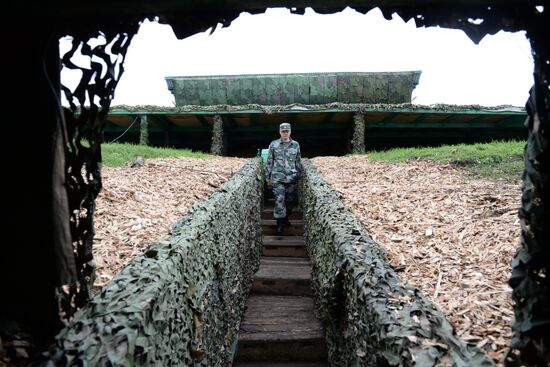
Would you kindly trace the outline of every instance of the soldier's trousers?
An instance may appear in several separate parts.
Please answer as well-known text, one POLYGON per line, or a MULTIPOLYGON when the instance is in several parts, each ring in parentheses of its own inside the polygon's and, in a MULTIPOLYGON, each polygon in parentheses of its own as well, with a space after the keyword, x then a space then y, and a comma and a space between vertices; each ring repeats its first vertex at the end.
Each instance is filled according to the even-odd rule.
POLYGON ((284 218, 293 211, 291 210, 295 204, 297 197, 297 183, 293 183, 273 182, 273 193, 275 200, 274 213, 274 218, 279 219, 284 218))

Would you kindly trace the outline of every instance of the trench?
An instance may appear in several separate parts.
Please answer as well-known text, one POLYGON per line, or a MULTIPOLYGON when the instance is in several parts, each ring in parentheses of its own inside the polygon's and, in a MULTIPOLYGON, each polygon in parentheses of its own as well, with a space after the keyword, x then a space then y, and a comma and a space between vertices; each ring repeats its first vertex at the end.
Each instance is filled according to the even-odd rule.
POLYGON ((483 351, 460 340, 437 306, 415 289, 401 282, 389 265, 383 251, 370 237, 357 217, 341 203, 338 195, 306 159, 299 194, 300 201, 282 235, 274 233, 275 223, 272 217, 273 201, 263 184, 263 167, 261 158, 254 158, 213 193, 209 199, 198 203, 174 226, 171 236, 151 244, 145 252, 138 256, 92 299, 89 305, 78 311, 72 322, 57 335, 55 345, 49 352, 49 361, 55 365, 85 364, 89 365, 260 366, 334 366, 445 365, 492 366, 493 362, 483 351))
POLYGON ((276 222, 273 218, 274 200, 269 191, 265 191, 261 222, 262 230, 262 255, 259 268, 255 275, 243 317, 240 325, 238 347, 233 366, 237 367, 252 366, 268 362, 296 366, 327 366, 328 362, 322 324, 315 315, 314 296, 311 281, 311 264, 305 246, 302 208, 296 208, 289 216, 289 223, 285 226, 282 234, 276 234, 276 222))

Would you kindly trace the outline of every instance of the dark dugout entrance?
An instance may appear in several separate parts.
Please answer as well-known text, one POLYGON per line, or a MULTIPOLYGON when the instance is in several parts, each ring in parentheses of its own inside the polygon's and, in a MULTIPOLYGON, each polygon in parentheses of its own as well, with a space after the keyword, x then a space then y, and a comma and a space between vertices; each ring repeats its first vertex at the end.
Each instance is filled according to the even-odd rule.
POLYGON ((6 51, 4 68, 8 113, 4 145, 5 199, 4 242, 0 265, 2 282, 0 316, 2 342, 24 338, 36 345, 35 351, 43 351, 63 324, 81 307, 89 302, 94 275, 92 250, 94 201, 101 187, 101 143, 104 119, 109 110, 114 90, 123 70, 123 61, 132 36, 136 33, 141 19, 159 17, 161 23, 170 23, 179 39, 221 24, 227 27, 243 10, 252 14, 263 12, 267 7, 286 5, 299 14, 309 5, 318 13, 338 12, 349 6, 364 13, 377 5, 388 20, 395 11, 402 19, 414 18, 418 26, 439 26, 463 29, 474 42, 479 42, 483 36, 501 30, 514 31, 525 30, 531 42, 535 65, 535 82, 527 105, 529 137, 525 152, 525 167, 523 196, 519 215, 522 228, 521 245, 512 263, 513 271, 510 281, 515 302, 514 338, 507 365, 547 365, 550 359, 548 326, 550 322, 550 287, 548 273, 550 265, 550 157, 549 116, 550 96, 549 81, 550 53, 547 32, 549 23, 548 1, 507 0, 499 2, 475 0, 391 1, 381 0, 374 4, 362 2, 320 1, 275 3, 269 1, 203 2, 166 2, 132 1, 97 2, 83 4, 67 1, 9 2, 4 25, 7 29, 4 46, 6 51), (82 73, 81 83, 74 92, 63 88, 59 81, 60 63, 82 73), (78 49, 92 59, 89 69, 81 69, 70 63, 70 56, 78 49), (58 39, 66 35, 74 37, 73 49, 61 59, 58 53, 58 39), (99 35, 106 37, 108 47, 87 45, 87 41, 99 35), (62 91, 71 103, 70 108, 62 108, 59 101, 62 91), (484 19, 477 25, 468 19, 484 19), (22 121, 20 112, 26 112, 22 121))

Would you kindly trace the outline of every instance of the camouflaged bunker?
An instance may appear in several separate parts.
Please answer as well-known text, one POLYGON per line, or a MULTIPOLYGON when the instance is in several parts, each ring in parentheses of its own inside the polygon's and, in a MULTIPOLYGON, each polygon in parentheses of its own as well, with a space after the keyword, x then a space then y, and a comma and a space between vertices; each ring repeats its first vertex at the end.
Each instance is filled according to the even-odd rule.
POLYGON ((196 105, 204 106, 215 105, 247 105, 251 104, 268 105, 276 105, 303 104, 309 105, 326 104, 338 102, 345 103, 394 104, 405 103, 410 103, 413 90, 419 82, 421 71, 408 71, 406 72, 317 73, 285 74, 267 74, 210 76, 166 77, 169 90, 173 93, 177 106, 196 105))
POLYGON ((358 139, 362 142, 352 147, 354 134, 363 136, 365 132, 357 132, 354 126, 354 112, 358 108, 350 105, 379 104, 385 105, 410 103, 413 90, 419 82, 421 71, 406 71, 402 72, 356 72, 320 73, 262 74, 203 76, 165 77, 168 87, 175 97, 176 106, 202 106, 221 113, 212 120, 213 131, 211 152, 219 154, 250 155, 262 148, 277 134, 277 125, 282 122, 290 122, 293 126, 294 137, 300 140, 306 147, 306 156, 325 154, 344 154, 353 150, 360 151, 364 150, 364 138, 358 139), (261 114, 221 114, 236 109, 263 110, 261 114), (347 113, 336 116, 336 111, 343 112, 342 108, 347 113))
POLYGON ((523 109, 507 107, 455 106, 450 105, 420 106, 411 103, 413 90, 419 82, 421 71, 363 72, 230 75, 165 77, 168 89, 174 94, 176 107, 142 106, 132 107, 126 106, 112 107, 106 120, 105 141, 129 142, 189 149, 222 155, 241 156, 254 156, 278 135, 277 126, 282 122, 292 123, 294 138, 300 142, 303 155, 307 157, 322 155, 342 155, 352 152, 408 146, 417 146, 489 141, 495 139, 524 139, 526 135, 524 124, 526 115, 523 109))

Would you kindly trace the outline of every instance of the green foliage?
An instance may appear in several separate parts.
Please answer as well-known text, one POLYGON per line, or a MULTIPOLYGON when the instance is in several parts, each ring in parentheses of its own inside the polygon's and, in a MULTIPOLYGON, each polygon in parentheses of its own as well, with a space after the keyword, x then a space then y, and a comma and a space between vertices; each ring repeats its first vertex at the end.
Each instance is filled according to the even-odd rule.
POLYGON ((180 157, 201 158, 211 158, 212 156, 208 154, 199 152, 195 152, 188 149, 160 148, 143 145, 114 143, 102 144, 102 152, 103 164, 107 166, 122 166, 131 162, 138 156, 140 156, 144 159, 157 158, 180 157))
POLYGON ((386 151, 375 151, 367 152, 368 157, 373 160, 379 160, 391 162, 405 162, 417 160, 429 160, 445 164, 449 164, 463 167, 472 175, 479 177, 494 179, 503 179, 509 181, 516 181, 521 180, 524 165, 523 158, 523 153, 526 142, 519 140, 514 140, 510 141, 495 141, 487 143, 447 145, 436 147, 414 148, 399 148, 386 151))

